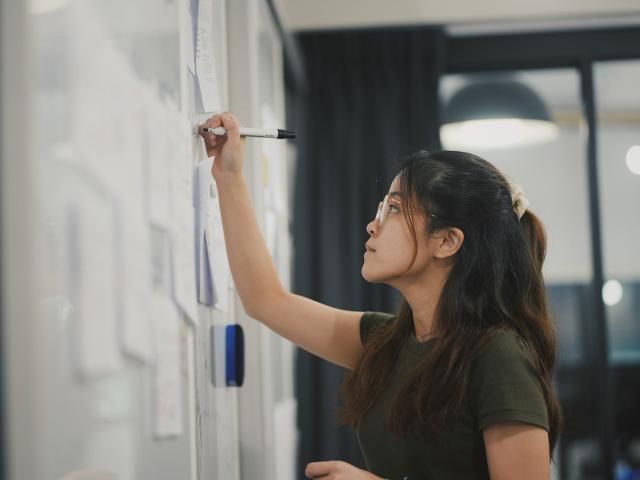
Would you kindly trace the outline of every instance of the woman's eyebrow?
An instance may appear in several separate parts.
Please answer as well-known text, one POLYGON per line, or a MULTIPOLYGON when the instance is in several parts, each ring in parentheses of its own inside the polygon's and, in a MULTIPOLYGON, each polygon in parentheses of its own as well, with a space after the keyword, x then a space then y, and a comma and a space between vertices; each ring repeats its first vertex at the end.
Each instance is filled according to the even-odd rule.
POLYGON ((389 192, 389 194, 387 195, 391 196, 396 197, 401 199, 403 196, 402 192, 394 191, 393 192, 389 192))

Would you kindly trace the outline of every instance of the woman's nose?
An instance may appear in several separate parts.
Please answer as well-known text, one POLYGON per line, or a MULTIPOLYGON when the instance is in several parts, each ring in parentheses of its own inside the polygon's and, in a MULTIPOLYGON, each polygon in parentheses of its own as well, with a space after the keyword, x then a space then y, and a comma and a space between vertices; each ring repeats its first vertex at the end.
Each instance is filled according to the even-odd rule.
POLYGON ((375 220, 373 220, 367 224, 366 229, 368 233, 372 236, 377 232, 377 226, 378 222, 375 220))

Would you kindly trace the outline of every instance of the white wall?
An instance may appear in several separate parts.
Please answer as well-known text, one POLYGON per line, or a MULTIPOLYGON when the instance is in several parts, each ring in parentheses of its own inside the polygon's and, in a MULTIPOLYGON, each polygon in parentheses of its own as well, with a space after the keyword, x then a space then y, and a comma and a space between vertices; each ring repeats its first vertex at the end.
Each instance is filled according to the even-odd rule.
POLYGON ((445 24, 475 22, 493 22, 500 21, 513 22, 519 20, 546 20, 573 17, 579 17, 588 21, 596 18, 601 21, 603 16, 626 16, 625 22, 633 21, 628 18, 631 13, 640 14, 640 6, 636 0, 542 0, 534 2, 519 0, 453 1, 427 0, 346 0, 281 0, 284 17, 289 28, 298 30, 410 24, 445 24))

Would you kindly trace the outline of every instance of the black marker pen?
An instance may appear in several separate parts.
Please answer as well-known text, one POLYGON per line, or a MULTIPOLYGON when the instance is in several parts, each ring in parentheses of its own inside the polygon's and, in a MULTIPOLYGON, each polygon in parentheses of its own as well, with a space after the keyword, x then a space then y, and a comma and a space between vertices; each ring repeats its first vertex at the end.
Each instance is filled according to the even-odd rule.
MULTIPOLYGON (((291 131, 280 129, 264 129, 240 127, 240 135, 246 137, 256 137, 280 139, 291 139, 296 138, 296 133, 291 131)), ((215 128, 203 128, 203 131, 216 134, 214 135, 222 136, 227 134, 226 128, 221 127, 217 127, 215 128)))

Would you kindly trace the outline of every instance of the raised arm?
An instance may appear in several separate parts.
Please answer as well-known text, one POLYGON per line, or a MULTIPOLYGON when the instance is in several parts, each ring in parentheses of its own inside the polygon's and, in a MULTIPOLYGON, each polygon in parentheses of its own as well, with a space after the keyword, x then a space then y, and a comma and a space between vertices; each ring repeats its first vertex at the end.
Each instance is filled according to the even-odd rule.
POLYGON ((244 141, 239 134, 239 123, 233 114, 226 112, 208 120, 201 128, 224 126, 228 133, 226 137, 202 132, 208 155, 214 157, 212 172, 217 184, 226 247, 232 276, 243 306, 248 315, 267 325, 270 329, 306 350, 331 362, 350 369, 354 368, 362 352, 359 331, 359 323, 363 312, 340 310, 286 291, 278 277, 274 264, 259 230, 251 202, 248 188, 242 172, 244 157, 244 141))

